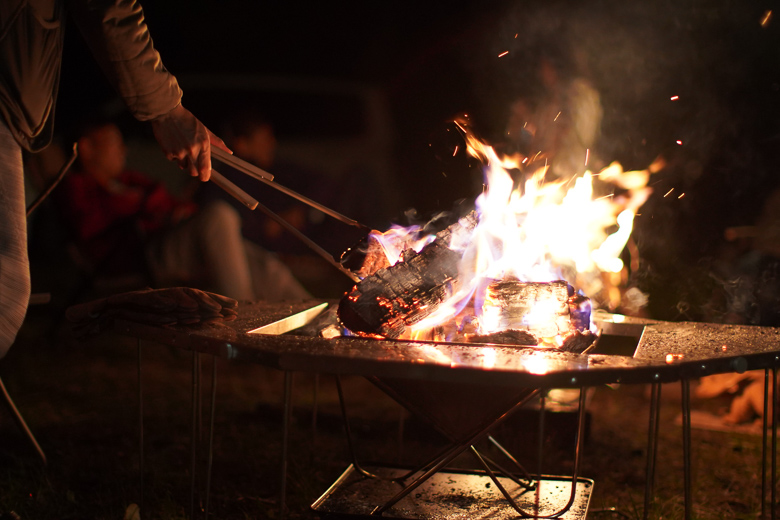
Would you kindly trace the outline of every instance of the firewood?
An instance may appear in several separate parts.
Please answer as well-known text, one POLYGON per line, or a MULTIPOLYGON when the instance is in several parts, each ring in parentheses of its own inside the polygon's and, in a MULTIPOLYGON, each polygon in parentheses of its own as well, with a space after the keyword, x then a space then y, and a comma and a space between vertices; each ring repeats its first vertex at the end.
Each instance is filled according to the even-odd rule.
POLYGON ((488 284, 482 308, 482 315, 480 329, 484 331, 525 330, 540 338, 559 336, 564 336, 577 330, 582 331, 589 328, 591 307, 589 298, 575 292, 574 288, 564 280, 549 282, 525 282, 515 279, 505 279, 488 284))
POLYGON ((487 332, 497 332, 505 330, 525 330, 538 338, 553 337, 570 333, 571 327, 568 303, 569 293, 567 281, 557 281, 546 283, 521 282, 515 278, 492 282, 487 288, 480 321, 480 329, 487 332))
POLYGON ((426 246, 418 253, 412 250, 406 250, 397 264, 379 270, 356 285, 339 303, 338 314, 341 323, 352 332, 361 335, 377 335, 389 338, 396 338, 404 332, 407 326, 418 322, 435 311, 457 286, 458 268, 462 253, 450 248, 452 237, 459 233, 470 233, 477 224, 477 214, 473 212, 437 234, 435 240, 426 246))

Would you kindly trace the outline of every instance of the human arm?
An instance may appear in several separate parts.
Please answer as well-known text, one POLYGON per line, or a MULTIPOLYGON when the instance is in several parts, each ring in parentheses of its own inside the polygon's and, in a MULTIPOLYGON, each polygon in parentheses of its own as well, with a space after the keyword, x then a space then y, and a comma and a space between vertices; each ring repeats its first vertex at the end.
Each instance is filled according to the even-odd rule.
POLYGON ((182 93, 175 78, 165 67, 152 42, 140 4, 134 0, 69 0, 69 6, 74 18, 93 53, 110 82, 121 96, 134 116, 141 121, 151 121, 156 139, 168 158, 177 161, 180 167, 204 181, 209 180, 211 167, 210 148, 212 144, 229 151, 221 140, 208 131, 203 124, 181 105, 182 93))
POLYGON ((211 161, 210 152, 211 146, 216 146, 230 152, 222 140, 205 127, 191 112, 180 104, 168 113, 152 120, 152 127, 156 138, 167 158, 178 162, 179 166, 193 176, 197 176, 203 181, 209 180, 211 172, 211 161))

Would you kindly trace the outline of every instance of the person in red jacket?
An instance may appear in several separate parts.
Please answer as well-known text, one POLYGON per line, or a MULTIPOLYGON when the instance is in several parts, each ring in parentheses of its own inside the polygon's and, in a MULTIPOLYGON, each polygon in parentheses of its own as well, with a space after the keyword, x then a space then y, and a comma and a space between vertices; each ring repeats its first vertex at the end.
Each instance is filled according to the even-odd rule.
POLYGON ((66 177, 57 194, 57 201, 81 251, 100 272, 117 274, 142 268, 148 270, 157 286, 188 285, 210 290, 238 300, 267 300, 271 301, 305 299, 311 296, 274 255, 245 240, 241 233, 241 219, 237 211, 225 201, 213 201, 199 208, 193 202, 176 199, 164 186, 142 173, 125 169, 126 147, 121 131, 115 124, 104 120, 95 120, 83 125, 77 142, 80 151, 77 168, 66 177))

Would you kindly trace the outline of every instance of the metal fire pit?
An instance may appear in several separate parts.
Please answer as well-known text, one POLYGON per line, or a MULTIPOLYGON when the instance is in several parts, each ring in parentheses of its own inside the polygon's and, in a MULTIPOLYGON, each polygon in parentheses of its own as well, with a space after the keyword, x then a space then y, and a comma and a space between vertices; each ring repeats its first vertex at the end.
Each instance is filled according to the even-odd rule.
MULTIPOLYGON (((451 520, 469 518, 489 518, 493 520, 509 520, 519 518, 515 509, 506 507, 506 500, 487 475, 463 471, 446 470, 437 473, 417 489, 413 497, 407 497, 391 508, 381 517, 393 519, 424 519, 451 520)), ((338 518, 373 519, 371 504, 382 503, 392 497, 400 488, 399 484, 387 480, 373 481, 367 479, 351 465, 311 507, 324 518, 338 518)), ((577 486, 579 491, 573 504, 566 509, 570 496, 572 484, 570 480, 552 476, 543 476, 540 487, 530 490, 518 486, 508 478, 498 478, 521 508, 530 511, 538 511, 543 516, 567 509, 558 519, 571 520, 585 517, 593 487, 593 480, 578 479, 577 486)), ((371 466, 366 470, 399 477, 406 473, 404 469, 371 466)))
POLYGON ((516 389, 457 383, 369 377, 371 381, 402 405, 427 421, 450 440, 450 445, 435 457, 416 468, 362 467, 355 455, 340 382, 338 386, 347 437, 353 463, 330 489, 311 506, 325 518, 374 518, 378 516, 401 520, 467 518, 488 516, 496 519, 522 517, 583 519, 587 511, 593 482, 577 476, 583 435, 585 394, 581 392, 579 422, 574 471, 573 477, 532 476, 488 432, 539 392, 533 389, 516 389), (480 453, 475 446, 476 442, 487 437, 514 467, 510 470, 480 453), (483 469, 468 472, 448 470, 447 465, 469 448, 483 469))
MULTIPOLYGON (((432 410, 443 415, 432 418, 439 429, 452 438, 468 443, 485 424, 489 426, 511 401, 522 400, 529 390, 557 388, 580 388, 612 383, 652 383, 648 447, 647 486, 645 496, 645 514, 652 499, 655 444, 657 437, 660 382, 682 381, 686 516, 691 517, 689 380, 710 374, 765 369, 767 386, 771 369, 775 383, 780 359, 780 328, 692 323, 670 323, 608 315, 595 316, 603 334, 593 354, 581 355, 524 347, 423 342, 340 337, 330 339, 289 333, 280 335, 251 334, 247 332, 310 308, 319 301, 280 305, 253 303, 240 305, 238 320, 217 326, 163 328, 118 320, 113 329, 119 333, 191 350, 196 358, 201 352, 230 360, 258 363, 285 371, 288 375, 295 371, 367 376, 395 393, 408 406, 422 409, 423 416, 432 410), (418 399, 412 385, 433 385, 444 384, 438 398, 447 398, 451 391, 446 385, 474 385, 493 388, 496 395, 495 409, 477 414, 468 422, 462 423, 436 404, 432 406, 418 399)), ((286 377, 285 394, 286 412, 284 417, 289 417, 291 379, 286 377)), ((353 472, 348 470, 339 482, 351 482, 353 472)), ((773 420, 772 437, 776 442, 777 422, 773 420)), ((762 503, 766 502, 766 486, 762 486, 762 503)), ((766 474, 766 449, 762 474, 766 474)), ((436 392, 431 392, 424 399, 433 399, 436 392)), ((500 483, 504 475, 497 473, 496 478, 500 483)), ((775 480, 773 463, 771 483, 775 480)))

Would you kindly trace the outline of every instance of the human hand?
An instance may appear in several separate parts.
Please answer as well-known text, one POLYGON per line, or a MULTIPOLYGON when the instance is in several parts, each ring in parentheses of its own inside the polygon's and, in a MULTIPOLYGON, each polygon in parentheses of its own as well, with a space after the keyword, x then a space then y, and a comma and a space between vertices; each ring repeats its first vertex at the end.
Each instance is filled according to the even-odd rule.
POLYGON ((222 140, 205 127, 192 113, 180 104, 168 113, 151 121, 154 134, 157 141, 168 159, 177 161, 180 168, 186 170, 192 177, 199 177, 201 181, 208 181, 211 174, 211 146, 216 146, 232 154, 222 140))

